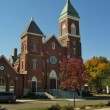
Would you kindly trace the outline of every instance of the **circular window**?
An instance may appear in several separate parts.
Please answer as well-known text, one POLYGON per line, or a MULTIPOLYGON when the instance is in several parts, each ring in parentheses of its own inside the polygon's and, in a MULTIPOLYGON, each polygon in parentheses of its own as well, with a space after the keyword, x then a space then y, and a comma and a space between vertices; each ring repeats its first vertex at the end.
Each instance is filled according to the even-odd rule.
POLYGON ((57 58, 55 56, 51 56, 50 59, 50 63, 52 64, 56 64, 57 62, 57 58))
POLYGON ((76 41, 73 41, 73 45, 76 45, 76 41))
POLYGON ((4 70, 4 66, 0 66, 0 70, 4 70))

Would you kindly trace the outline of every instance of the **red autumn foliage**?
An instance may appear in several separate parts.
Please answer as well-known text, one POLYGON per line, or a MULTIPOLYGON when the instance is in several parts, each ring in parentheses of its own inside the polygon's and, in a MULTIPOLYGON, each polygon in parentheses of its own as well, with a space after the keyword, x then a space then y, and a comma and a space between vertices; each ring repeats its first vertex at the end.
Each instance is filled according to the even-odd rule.
POLYGON ((59 77, 60 83, 60 88, 65 89, 74 89, 79 88, 83 86, 88 82, 89 75, 90 74, 86 72, 86 69, 84 63, 83 65, 83 61, 82 59, 78 59, 72 58, 68 60, 64 58, 60 68, 60 73, 59 77))

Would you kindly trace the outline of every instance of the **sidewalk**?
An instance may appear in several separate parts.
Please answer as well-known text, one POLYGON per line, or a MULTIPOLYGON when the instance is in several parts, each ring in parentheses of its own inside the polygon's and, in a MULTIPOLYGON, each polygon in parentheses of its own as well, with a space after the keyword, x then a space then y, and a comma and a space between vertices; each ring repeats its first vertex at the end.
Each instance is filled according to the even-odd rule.
POLYGON ((102 108, 100 109, 93 109, 96 110, 110 110, 110 108, 102 108))

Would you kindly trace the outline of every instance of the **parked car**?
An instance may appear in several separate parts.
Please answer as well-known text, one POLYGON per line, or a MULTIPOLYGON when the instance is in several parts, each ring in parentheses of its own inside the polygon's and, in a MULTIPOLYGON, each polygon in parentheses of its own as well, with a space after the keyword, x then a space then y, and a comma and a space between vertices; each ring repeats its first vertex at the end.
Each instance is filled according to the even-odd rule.
POLYGON ((14 93, 10 92, 0 92, 0 102, 2 102, 15 103, 16 101, 16 97, 14 93))

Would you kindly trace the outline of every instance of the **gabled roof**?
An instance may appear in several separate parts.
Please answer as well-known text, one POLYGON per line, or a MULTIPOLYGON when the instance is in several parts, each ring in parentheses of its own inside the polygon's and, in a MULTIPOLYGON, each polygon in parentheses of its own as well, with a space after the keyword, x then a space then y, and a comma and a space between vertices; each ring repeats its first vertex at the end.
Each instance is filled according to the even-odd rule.
POLYGON ((33 18, 30 20, 30 22, 27 26, 23 33, 22 32, 22 36, 21 36, 22 38, 25 34, 29 33, 33 34, 44 35, 38 26, 35 22, 33 18))
POLYGON ((60 45, 61 45, 61 44, 55 36, 54 34, 49 37, 44 39, 46 40, 43 41, 44 44, 48 42, 53 36, 60 45))
POLYGON ((68 15, 75 17, 80 18, 78 13, 72 5, 70 1, 71 0, 67 0, 66 3, 66 4, 63 9, 60 15, 59 19, 63 19, 62 18, 68 15))
POLYGON ((2 59, 3 58, 10 67, 18 74, 18 73, 9 62, 3 54, 1 57, 0 55, 0 59, 2 59))

